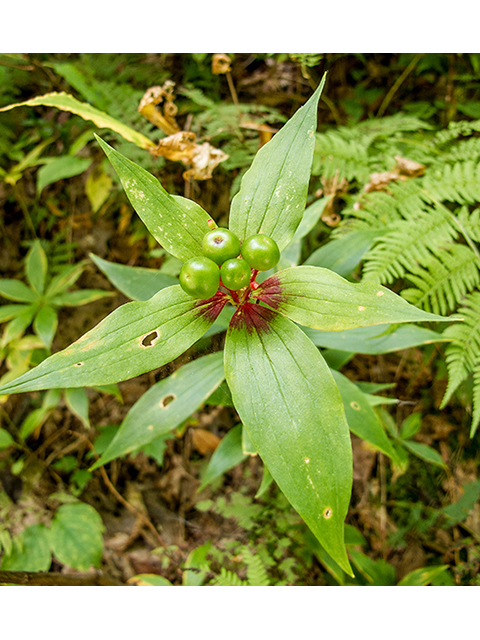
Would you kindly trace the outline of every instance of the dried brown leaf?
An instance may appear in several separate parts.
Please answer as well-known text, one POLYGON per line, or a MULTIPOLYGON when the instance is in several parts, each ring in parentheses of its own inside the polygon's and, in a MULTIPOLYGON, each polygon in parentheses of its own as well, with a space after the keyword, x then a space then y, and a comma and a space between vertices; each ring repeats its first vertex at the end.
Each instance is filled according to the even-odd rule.
POLYGON ((221 150, 214 147, 207 142, 206 142, 201 145, 195 145, 191 161, 193 166, 183 174, 184 179, 187 180, 191 178, 198 180, 205 180, 211 178, 213 170, 222 162, 226 160, 229 156, 221 150))
POLYGON ((388 171, 380 173, 377 172, 370 174, 370 178, 369 183, 364 186, 363 191, 368 193, 369 192, 386 190, 390 182, 395 181, 399 179, 406 179, 397 171, 388 171))
POLYGON ((225 74, 231 71, 230 62, 231 64, 231 58, 226 54, 214 54, 212 60, 212 73, 217 74, 215 75, 225 74))
POLYGON ((211 178, 213 171, 219 163, 230 157, 222 151, 215 148, 207 142, 200 145, 196 143, 196 137, 194 133, 189 131, 181 131, 175 119, 177 108, 173 101, 174 97, 173 91, 175 84, 171 81, 166 81, 163 86, 157 86, 149 88, 142 98, 138 111, 151 122, 164 131, 168 136, 159 141, 156 147, 149 149, 150 153, 157 157, 162 156, 173 161, 178 161, 191 166, 183 175, 185 180, 192 178, 198 180, 205 180, 211 178), (157 107, 163 103, 163 111, 157 107))
POLYGON ((341 220, 341 216, 334 210, 336 198, 342 195, 348 191, 349 184, 347 178, 338 179, 339 173, 338 170, 333 177, 327 178, 323 175, 321 179, 323 187, 323 195, 330 198, 325 206, 321 216, 321 221, 331 227, 338 226, 341 220))
POLYGON ((220 438, 211 432, 207 430, 199 428, 195 428, 192 433, 192 441, 193 445, 200 455, 206 455, 212 452, 216 449, 220 442, 220 438))
POLYGON ((156 148, 151 150, 152 155, 157 156, 163 156, 168 159, 174 161, 179 161, 185 164, 189 164, 193 162, 193 158, 196 146, 195 139, 195 135, 193 132, 179 131, 178 132, 168 136, 160 140, 156 148))
POLYGON ((169 135, 179 132, 180 128, 176 122, 175 117, 177 113, 177 108, 174 102, 174 94, 173 92, 175 83, 167 79, 163 86, 156 86, 148 88, 141 101, 138 110, 146 119, 169 135), (163 113, 158 107, 163 101, 163 113))
POLYGON ((409 177, 417 177, 423 175, 426 167, 418 162, 396 155, 398 156, 393 156, 397 162, 397 168, 400 173, 409 177))
POLYGON ((390 182, 400 180, 406 180, 409 176, 410 178, 422 176, 425 170, 425 166, 415 161, 397 155, 394 157, 397 163, 395 167, 390 171, 379 173, 374 173, 370 174, 369 181, 363 188, 363 192, 382 191, 388 191, 388 186, 390 182))

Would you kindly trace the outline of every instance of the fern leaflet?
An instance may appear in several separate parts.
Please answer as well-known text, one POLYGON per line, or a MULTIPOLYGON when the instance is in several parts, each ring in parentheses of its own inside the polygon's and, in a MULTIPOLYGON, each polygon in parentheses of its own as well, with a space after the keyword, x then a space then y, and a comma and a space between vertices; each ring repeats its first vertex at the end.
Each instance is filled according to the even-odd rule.
POLYGON ((270 581, 264 563, 259 555, 254 555, 248 546, 244 546, 242 549, 242 557, 247 566, 247 577, 249 586, 270 586, 270 581))
POLYGON ((326 178, 332 178, 336 175, 339 181, 345 178, 349 180, 355 179, 363 183, 367 178, 370 170, 366 145, 357 140, 349 139, 337 132, 329 131, 322 134, 317 134, 314 158, 312 168, 312 174, 324 176, 326 178))
POLYGON ((424 187, 426 191, 438 200, 463 204, 467 203, 472 204, 480 202, 480 164, 472 160, 465 162, 458 162, 454 164, 445 164, 440 167, 435 168, 424 176, 424 187))
POLYGON ((426 264, 432 259, 432 253, 438 252, 439 248, 447 245, 459 235, 453 224, 450 212, 444 207, 440 205, 416 210, 414 217, 409 214, 408 219, 395 222, 390 225, 390 230, 380 238, 377 243, 365 256, 364 280, 391 283, 397 278, 401 278, 417 264, 426 264))
MULTIPOLYGON (((448 385, 440 408, 444 408, 462 381, 475 371, 478 384, 480 382, 478 368, 480 364, 480 292, 475 291, 465 301, 464 305, 458 310, 459 316, 464 317, 464 322, 456 323, 445 330, 444 336, 452 340, 446 351, 446 359, 448 371, 448 385)), ((477 399, 477 403, 474 408, 474 414, 477 415, 479 410, 478 403, 479 392, 477 387, 473 392, 477 399)))
POLYGON ((211 586, 237 586, 248 586, 247 582, 242 580, 234 573, 222 567, 221 570, 220 575, 216 576, 211 582, 211 586))
POLYGON ((432 255, 426 264, 410 266, 410 272, 406 276, 416 287, 403 290, 401 294, 407 301, 426 310, 437 314, 444 315, 456 309, 458 302, 468 293, 478 286, 480 279, 479 266, 477 257, 467 246, 459 244, 453 244, 445 249, 438 249, 436 256, 432 255))

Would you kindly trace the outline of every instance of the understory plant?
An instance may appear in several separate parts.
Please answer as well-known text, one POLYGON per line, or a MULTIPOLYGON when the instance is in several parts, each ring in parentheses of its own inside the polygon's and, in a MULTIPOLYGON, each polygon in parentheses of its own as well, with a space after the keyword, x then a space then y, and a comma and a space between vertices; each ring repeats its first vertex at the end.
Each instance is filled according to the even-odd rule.
MULTIPOLYGON (((191 295, 178 284, 163 287, 153 297, 122 305, 69 347, 49 357, 35 368, 0 388, 0 393, 8 394, 52 388, 108 385, 128 379, 169 363, 200 340, 230 306, 224 351, 196 359, 165 380, 161 391, 153 388, 141 398, 145 419, 140 430, 134 421, 122 428, 92 469, 171 431, 175 413, 193 412, 188 383, 189 371, 200 376, 211 394, 225 379, 251 448, 257 451, 271 476, 329 554, 347 574, 353 575, 344 541, 344 522, 348 509, 352 485, 352 454, 349 425, 339 387, 346 382, 332 372, 305 329, 333 332, 385 324, 444 321, 449 319, 419 308, 375 282, 351 283, 329 269, 305 265, 285 268, 272 273, 251 267, 250 276, 240 289, 229 289, 220 277, 206 299, 191 295), (182 395, 172 390, 181 375, 185 378, 182 395)), ((259 234, 272 239, 280 252, 285 252, 294 239, 304 214, 314 150, 318 103, 324 83, 324 79, 309 100, 257 154, 251 168, 245 173, 230 210, 229 230, 242 245, 259 234)), ((97 137, 120 179, 131 204, 148 229, 164 249, 184 263, 204 257, 204 237, 217 227, 211 216, 192 200, 168 194, 154 177, 97 137)))
POLYGON ((452 121, 447 127, 436 131, 430 123, 411 115, 401 114, 363 121, 350 126, 331 128, 317 134, 312 174, 319 177, 322 187, 330 190, 339 224, 334 228, 329 241, 308 257, 307 264, 323 266, 329 263, 329 254, 354 256, 357 263, 362 261, 361 282, 391 286, 410 303, 427 311, 444 314, 457 312, 465 321, 453 324, 445 330, 448 383, 440 408, 444 408, 457 391, 466 391, 471 418, 470 437, 474 437, 480 421, 480 297, 478 291, 480 280, 480 256, 478 248, 480 237, 480 119, 452 121))

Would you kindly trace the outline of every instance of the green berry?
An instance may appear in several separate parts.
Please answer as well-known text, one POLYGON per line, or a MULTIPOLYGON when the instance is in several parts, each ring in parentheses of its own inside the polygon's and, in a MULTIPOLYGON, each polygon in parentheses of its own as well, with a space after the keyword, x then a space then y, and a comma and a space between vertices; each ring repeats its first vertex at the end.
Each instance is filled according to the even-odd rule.
POLYGON ((203 256, 199 256, 190 259, 184 263, 180 272, 179 281, 182 288, 186 293, 196 298, 203 299, 207 299, 212 297, 217 292, 219 285, 220 272, 217 264, 208 258, 203 256))
POLYGON ((246 239, 241 248, 242 258, 247 261, 251 268, 261 271, 265 271, 271 269, 279 262, 280 256, 280 252, 277 243, 271 238, 264 234, 257 234, 246 239))
POLYGON ((231 290, 236 291, 245 287, 250 283, 251 272, 250 267, 245 260, 238 258, 234 258, 225 261, 220 268, 220 275, 223 285, 231 290))
POLYGON ((231 258, 236 258, 240 252, 240 242, 236 235, 229 230, 224 228, 217 228, 206 233, 202 242, 202 250, 204 256, 212 260, 219 265, 231 258))

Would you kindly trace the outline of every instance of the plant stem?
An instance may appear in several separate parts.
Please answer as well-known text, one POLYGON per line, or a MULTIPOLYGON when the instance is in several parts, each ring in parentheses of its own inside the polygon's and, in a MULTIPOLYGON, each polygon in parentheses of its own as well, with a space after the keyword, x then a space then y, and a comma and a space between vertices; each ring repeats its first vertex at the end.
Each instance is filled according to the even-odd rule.
POLYGON ((382 117, 388 106, 401 85, 417 64, 421 58, 424 54, 422 53, 416 54, 416 55, 398 78, 386 95, 377 113, 377 118, 382 117))

